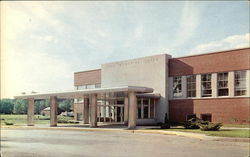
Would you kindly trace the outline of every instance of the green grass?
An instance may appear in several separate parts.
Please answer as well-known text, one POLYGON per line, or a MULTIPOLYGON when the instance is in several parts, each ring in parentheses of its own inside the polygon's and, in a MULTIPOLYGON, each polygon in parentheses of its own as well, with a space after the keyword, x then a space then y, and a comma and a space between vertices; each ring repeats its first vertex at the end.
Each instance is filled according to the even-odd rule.
MULTIPOLYGON (((25 114, 13 115, 15 114, 2 114, 1 116, 0 114, 1 124, 1 125, 5 125, 5 121, 10 121, 14 123, 14 125, 26 125, 27 123, 27 115, 25 114)), ((50 120, 48 120, 49 116, 35 115, 34 123, 37 124, 50 124, 50 120), (47 120, 44 120, 45 119, 47 120)), ((66 118, 69 119, 73 119, 72 117, 66 118)), ((58 116, 58 118, 60 117, 62 116, 58 116)))
POLYGON ((172 131, 189 132, 196 133, 205 134, 209 136, 213 136, 228 137, 246 138, 250 138, 250 130, 248 129, 222 129, 218 131, 202 131, 198 129, 185 129, 179 128, 177 129, 165 129, 168 131, 172 131))
POLYGON ((250 128, 250 124, 223 124, 223 127, 231 127, 244 128, 250 128))

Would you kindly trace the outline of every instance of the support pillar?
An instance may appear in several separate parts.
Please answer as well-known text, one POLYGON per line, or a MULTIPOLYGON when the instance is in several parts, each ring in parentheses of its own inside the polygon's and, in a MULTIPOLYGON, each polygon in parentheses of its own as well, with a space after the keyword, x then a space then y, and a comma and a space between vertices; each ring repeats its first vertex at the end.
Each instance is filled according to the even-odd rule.
POLYGON ((137 102, 136 93, 134 92, 130 92, 128 93, 129 105, 129 116, 128 125, 128 129, 134 129, 136 128, 137 112, 137 102))
POLYGON ((90 127, 97 127, 97 94, 91 94, 90 109, 90 127))
POLYGON ((127 95, 124 99, 124 124, 128 124, 129 108, 128 104, 129 105, 128 99, 127 95))
POLYGON ((89 124, 89 98, 84 98, 83 111, 83 124, 89 124))
POLYGON ((29 98, 28 101, 28 105, 27 120, 27 125, 30 126, 34 126, 34 98, 29 98))
POLYGON ((50 99, 50 126, 57 126, 57 107, 58 109, 57 97, 55 96, 51 96, 50 99))

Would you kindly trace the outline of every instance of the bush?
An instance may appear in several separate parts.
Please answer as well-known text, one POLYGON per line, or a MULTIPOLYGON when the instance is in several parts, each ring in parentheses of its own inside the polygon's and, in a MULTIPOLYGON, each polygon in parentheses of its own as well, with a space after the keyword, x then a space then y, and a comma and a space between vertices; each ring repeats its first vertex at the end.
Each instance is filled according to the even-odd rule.
POLYGON ((74 124, 78 124, 80 122, 78 121, 72 120, 68 120, 69 123, 74 124))
POLYGON ((214 123, 208 122, 208 124, 200 124, 200 130, 205 131, 218 131, 222 125, 222 123, 214 123))
POLYGON ((5 121, 5 123, 4 121, 5 125, 13 125, 15 124, 11 121, 5 121))
POLYGON ((167 124, 163 124, 161 125, 161 129, 170 129, 170 124, 166 123, 167 124))
POLYGON ((50 120, 50 117, 48 116, 38 116, 38 120, 50 120))
POLYGON ((69 120, 73 119, 71 117, 61 116, 56 117, 59 119, 57 119, 58 123, 69 123, 69 120))
POLYGON ((202 120, 201 120, 198 118, 192 118, 190 119, 189 120, 185 122, 184 127, 186 129, 198 129, 201 127, 199 126, 202 120))

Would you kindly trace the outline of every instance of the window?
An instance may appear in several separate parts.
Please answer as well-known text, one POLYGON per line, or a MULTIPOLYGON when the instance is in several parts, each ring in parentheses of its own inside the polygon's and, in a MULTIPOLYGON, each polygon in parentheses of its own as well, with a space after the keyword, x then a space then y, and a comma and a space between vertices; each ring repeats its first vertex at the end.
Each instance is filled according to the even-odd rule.
POLYGON ((212 120, 212 114, 201 114, 201 118, 203 121, 207 121, 211 122, 212 120))
POLYGON ((235 92, 235 96, 239 96, 246 95, 246 88, 247 90, 246 85, 246 71, 235 71, 234 73, 235 79, 235 83, 234 81, 235 90, 234 88, 235 92))
POLYGON ((228 96, 228 72, 224 72, 226 73, 218 73, 217 80, 218 96, 228 96))
POLYGON ((86 85, 86 89, 94 89, 95 87, 95 85, 91 84, 90 85, 86 85))
POLYGON ((212 95, 211 80, 211 74, 204 74, 202 75, 201 76, 201 86, 202 84, 201 88, 202 92, 202 97, 211 97, 212 95))
POLYGON ((187 97, 196 97, 196 75, 189 75, 191 76, 187 76, 187 97))
POLYGON ((155 108, 154 110, 155 104, 155 99, 151 98, 138 98, 137 101, 137 118, 140 119, 145 119, 154 118, 154 112, 155 108))
POLYGON ((188 114, 190 115, 186 115, 186 120, 189 120, 193 118, 196 118, 196 114, 188 114))
POLYGON ((101 84, 95 84, 95 88, 101 88, 101 84))
POLYGON ((180 76, 176 77, 174 77, 173 80, 173 96, 176 97, 181 97, 182 95, 182 77, 180 76))
POLYGON ((81 85, 83 86, 76 86, 77 91, 78 90, 81 90, 86 89, 86 85, 81 85))

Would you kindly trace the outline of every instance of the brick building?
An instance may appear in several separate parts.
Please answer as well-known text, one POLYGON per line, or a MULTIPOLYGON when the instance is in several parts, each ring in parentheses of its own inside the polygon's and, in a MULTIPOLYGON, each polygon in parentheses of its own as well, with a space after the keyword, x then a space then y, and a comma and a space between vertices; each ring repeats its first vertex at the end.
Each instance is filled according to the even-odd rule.
MULTIPOLYGON (((162 122, 164 118, 164 113, 168 113, 170 120, 176 122, 184 121, 189 117, 196 116, 200 118, 214 122, 233 123, 247 123, 250 121, 249 110, 249 99, 249 60, 250 55, 249 48, 245 48, 226 51, 189 56, 176 58, 172 58, 168 55, 160 55, 147 57, 133 60, 110 63, 111 67, 107 70, 107 66, 105 63, 101 69, 88 71, 76 72, 74 75, 74 85, 76 89, 100 88, 102 86, 106 84, 105 80, 102 84, 102 76, 111 75, 106 79, 112 78, 116 85, 124 85, 128 82, 132 85, 138 85, 138 78, 142 77, 140 85, 154 88, 154 93, 157 93, 161 98, 150 99, 152 101, 156 101, 156 106, 151 107, 151 112, 154 110, 155 114, 160 114, 160 110, 166 110, 159 116, 153 117, 155 121, 154 122, 162 122), (143 60, 147 60, 148 64, 153 61, 158 63, 160 58, 164 58, 166 65, 160 63, 150 71, 142 67, 138 67, 138 64, 142 64, 143 60), (164 78, 166 82, 161 83, 159 78, 154 78, 148 83, 147 81, 148 77, 152 77, 153 75, 164 78), (124 68, 132 68, 132 70, 138 75, 131 74, 131 71, 124 68), (159 88, 156 84, 164 86, 166 90, 159 88), (131 66, 131 61, 139 62, 136 64, 131 66), (158 74, 159 68, 163 75, 158 74), (159 101, 159 99, 165 99, 165 102, 159 101), (108 71, 106 75, 101 73, 108 71), (131 76, 138 77, 131 79, 131 76), (124 79, 126 81, 120 81, 120 79, 124 79), (119 66, 117 68, 111 66, 119 66), (127 78, 130 82, 126 80, 127 78)), ((144 108, 149 105, 149 101, 147 97, 139 99, 143 102, 138 101, 137 118, 138 123, 142 122, 142 121, 150 123, 154 121, 149 120, 149 114, 145 115, 145 111, 148 112, 148 107, 144 108)), ((76 119, 81 120, 81 116, 83 108, 81 100, 74 103, 75 117, 76 119)), ((103 117, 100 112, 100 117, 103 117)))
POLYGON ((166 114, 172 122, 181 122, 187 120, 189 117, 196 116, 206 120, 214 122, 233 123, 241 124, 250 122, 250 117, 249 113, 250 105, 250 84, 249 80, 250 74, 250 48, 239 49, 175 58, 168 54, 164 54, 134 59, 102 64, 100 69, 78 72, 74 72, 74 82, 75 90, 69 91, 29 94, 16 96, 16 98, 28 99, 28 125, 33 125, 34 117, 34 101, 37 99, 51 99, 50 111, 51 119, 51 126, 56 126, 57 101, 58 98, 74 98, 74 116, 76 120, 83 120, 83 124, 90 124, 90 127, 96 127, 98 123, 119 123, 128 124, 128 128, 133 128, 137 125, 155 124, 159 122, 164 122, 166 114))

